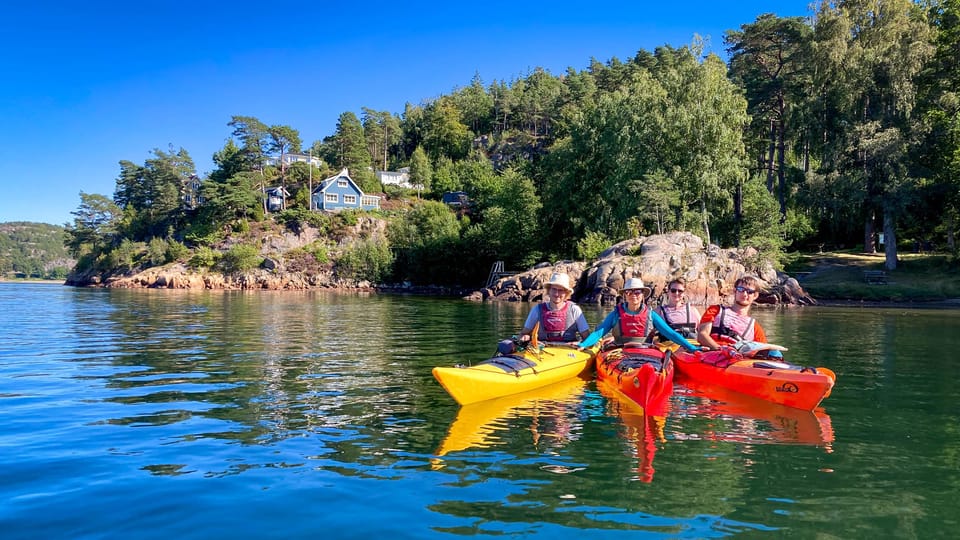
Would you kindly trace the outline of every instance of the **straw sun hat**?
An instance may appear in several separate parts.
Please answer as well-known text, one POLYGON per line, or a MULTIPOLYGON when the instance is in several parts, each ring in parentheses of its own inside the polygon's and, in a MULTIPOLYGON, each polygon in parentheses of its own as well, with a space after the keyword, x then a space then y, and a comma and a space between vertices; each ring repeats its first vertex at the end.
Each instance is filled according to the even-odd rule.
POLYGON ((564 273, 553 273, 548 282, 544 284, 544 288, 547 289, 552 286, 556 286, 565 289, 567 292, 572 294, 574 291, 570 284, 570 280, 568 275, 564 273))
POLYGON ((623 293, 629 290, 639 290, 643 291, 643 295, 648 297, 651 292, 651 288, 645 286, 643 281, 639 278, 634 277, 629 279, 628 279, 622 288, 620 293, 623 293))

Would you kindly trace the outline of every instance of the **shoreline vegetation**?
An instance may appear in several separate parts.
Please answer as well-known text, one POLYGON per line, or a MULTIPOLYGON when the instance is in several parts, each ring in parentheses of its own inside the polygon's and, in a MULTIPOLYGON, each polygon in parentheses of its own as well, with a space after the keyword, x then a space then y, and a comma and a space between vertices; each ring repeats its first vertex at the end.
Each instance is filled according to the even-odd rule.
MULTIPOLYGON (((65 283, 92 286, 251 290, 370 289, 389 282, 404 290, 435 286, 451 291, 462 285, 495 285, 469 295, 473 300, 537 301, 545 264, 576 275, 579 303, 612 302, 627 276, 640 276, 661 288, 668 277, 681 275, 694 285, 691 302, 714 303, 726 299, 735 277, 754 273, 770 288, 757 303, 943 302, 960 297, 958 163, 960 144, 958 57, 960 5, 895 0, 879 19, 868 5, 822 3, 810 19, 763 15, 725 36, 729 60, 705 51, 701 40, 679 48, 667 45, 621 60, 616 57, 557 75, 539 67, 516 79, 485 83, 477 73, 468 85, 405 107, 404 111, 343 111, 330 135, 312 142, 302 140, 298 128, 233 114, 226 124, 224 146, 213 154, 214 170, 200 175, 187 149, 169 144, 140 163, 122 158, 113 196, 82 192, 64 243, 75 263, 65 283), (490 282, 498 263, 523 275, 511 283, 490 282), (687 235, 694 240, 640 247, 643 238, 687 235), (602 263, 605 252, 633 241, 615 262, 602 263)), ((53 261, 27 266, 29 244, 19 230, 9 230, 10 250, 25 276, 42 276, 53 261)))
MULTIPOLYGON (((880 284, 867 283, 863 272, 882 269, 883 255, 834 251, 809 254, 799 254, 783 269, 782 274, 795 279, 816 305, 826 307, 894 307, 960 309, 960 279, 955 268, 957 263, 952 256, 938 253, 920 253, 901 254, 897 270, 887 273, 887 282, 880 284)), ((385 294, 456 297, 479 293, 480 289, 434 285, 384 284, 363 283, 345 284, 310 288, 315 289, 353 291, 372 291, 385 294)), ((2 275, 0 283, 21 283, 66 285, 68 281, 56 279, 17 278, 2 275)), ((71 284, 71 286, 106 286, 102 284, 71 284)), ((694 305, 708 305, 710 301, 699 301, 694 305)), ((771 307, 759 303, 758 307, 771 307)), ((789 306, 798 304, 778 304, 789 306)))

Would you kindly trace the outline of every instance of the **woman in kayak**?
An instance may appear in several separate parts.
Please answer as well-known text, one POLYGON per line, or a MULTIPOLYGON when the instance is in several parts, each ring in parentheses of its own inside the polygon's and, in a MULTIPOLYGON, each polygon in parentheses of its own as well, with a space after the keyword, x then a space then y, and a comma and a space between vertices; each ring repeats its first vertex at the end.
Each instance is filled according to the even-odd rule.
POLYGON ((656 312, 675 330, 688 339, 696 339, 698 327, 701 317, 699 310, 686 302, 685 296, 686 282, 681 276, 669 282, 667 288, 667 301, 656 308, 656 312))
POLYGON ((589 326, 580 307, 568 299, 573 292, 568 274, 563 273, 554 273, 545 285, 547 292, 548 300, 537 305, 532 308, 526 320, 519 339, 523 342, 529 341, 532 333, 539 323, 538 337, 540 341, 566 343, 576 342, 578 337, 586 337, 589 331, 589 326))
MULTIPOLYGON (((760 280, 752 276, 743 276, 736 281, 734 287, 734 303, 730 306, 713 305, 707 308, 700 321, 698 336, 698 342, 706 348, 713 350, 720 349, 722 345, 734 343, 738 341, 753 341, 763 343, 767 342, 764 330, 756 320, 749 316, 750 308, 761 290, 760 280)), ((783 357, 779 351, 769 351, 768 355, 772 357, 783 357)))
POLYGON ((595 344, 607 333, 612 333, 615 344, 620 346, 629 345, 644 347, 652 346, 647 339, 654 330, 659 332, 660 336, 677 344, 692 352, 700 349, 670 327, 660 315, 646 305, 644 300, 651 290, 640 278, 629 278, 620 292, 625 301, 617 305, 616 309, 607 315, 601 324, 578 345, 582 348, 587 348, 595 344))

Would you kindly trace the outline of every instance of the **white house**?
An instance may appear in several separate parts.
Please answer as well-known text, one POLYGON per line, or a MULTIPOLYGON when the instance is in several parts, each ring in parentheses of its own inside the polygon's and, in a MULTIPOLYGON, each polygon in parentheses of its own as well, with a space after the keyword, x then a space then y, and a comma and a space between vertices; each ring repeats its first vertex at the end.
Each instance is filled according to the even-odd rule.
POLYGON ((375 175, 380 182, 385 185, 394 185, 406 188, 411 188, 415 187, 410 182, 409 167, 404 167, 396 171, 375 171, 375 175))
MULTIPOLYGON (((282 155, 282 163, 288 166, 293 163, 300 162, 312 164, 314 167, 323 168, 323 160, 316 156, 292 153, 282 155)), ((280 157, 268 156, 264 160, 264 165, 278 167, 281 163, 280 157)))

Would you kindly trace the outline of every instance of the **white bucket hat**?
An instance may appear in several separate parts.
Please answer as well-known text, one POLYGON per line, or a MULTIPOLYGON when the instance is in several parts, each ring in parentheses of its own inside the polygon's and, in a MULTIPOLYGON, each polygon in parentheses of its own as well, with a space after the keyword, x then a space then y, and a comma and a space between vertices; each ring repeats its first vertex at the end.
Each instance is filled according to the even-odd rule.
POLYGON ((630 290, 639 290, 643 291, 644 296, 649 296, 651 292, 650 288, 645 286, 643 282, 640 278, 633 277, 628 279, 622 288, 620 293, 630 290))
POLYGON ((548 290, 550 286, 556 286, 567 290, 571 295, 574 291, 570 284, 570 280, 568 275, 564 273, 553 273, 548 282, 544 284, 544 288, 548 290))

